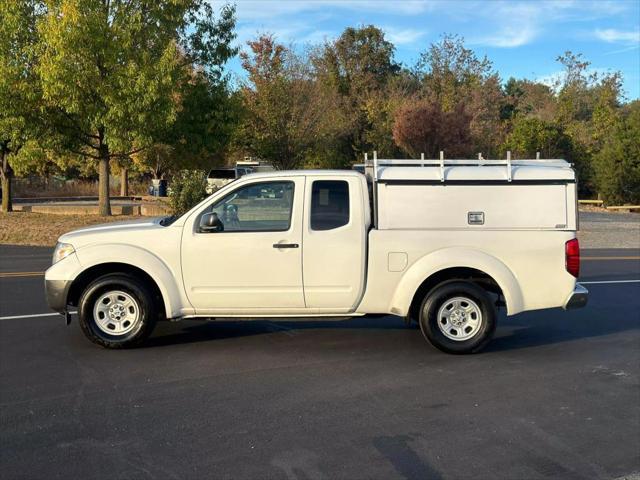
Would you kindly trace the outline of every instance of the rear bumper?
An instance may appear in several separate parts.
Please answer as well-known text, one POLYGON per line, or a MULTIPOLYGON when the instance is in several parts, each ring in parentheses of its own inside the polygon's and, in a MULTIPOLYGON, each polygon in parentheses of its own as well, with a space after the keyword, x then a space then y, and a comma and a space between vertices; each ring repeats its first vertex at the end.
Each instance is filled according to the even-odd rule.
POLYGON ((588 299, 588 290, 580 284, 576 283, 574 290, 565 303, 563 307, 565 310, 570 309, 581 308, 587 305, 588 299))

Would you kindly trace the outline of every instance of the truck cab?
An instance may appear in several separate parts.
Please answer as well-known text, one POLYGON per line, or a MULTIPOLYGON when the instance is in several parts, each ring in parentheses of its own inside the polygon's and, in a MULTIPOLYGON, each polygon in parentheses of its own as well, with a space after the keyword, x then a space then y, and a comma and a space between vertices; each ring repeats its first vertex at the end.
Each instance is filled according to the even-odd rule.
POLYGON ((366 242, 370 221, 365 177, 353 172, 305 171, 297 174, 293 172, 277 172, 245 176, 230 188, 220 191, 215 200, 185 218, 182 227, 181 263, 185 291, 197 315, 222 316, 243 316, 257 314, 268 316, 330 313, 335 314, 354 312, 364 291, 366 242))
POLYGON ((373 161, 363 174, 356 171, 306 170, 248 174, 223 187, 181 217, 92 227, 65 234, 59 240, 52 267, 44 275, 49 306, 64 313, 76 305, 81 328, 90 340, 105 347, 120 348, 139 344, 150 334, 157 320, 190 318, 337 317, 382 314, 396 315, 419 323, 423 334, 434 346, 451 353, 477 352, 488 343, 496 327, 496 307, 505 306, 509 316, 527 310, 558 307, 570 308, 585 305, 588 292, 576 282, 579 266, 575 175, 569 164, 562 161, 471 164, 439 161, 373 161))

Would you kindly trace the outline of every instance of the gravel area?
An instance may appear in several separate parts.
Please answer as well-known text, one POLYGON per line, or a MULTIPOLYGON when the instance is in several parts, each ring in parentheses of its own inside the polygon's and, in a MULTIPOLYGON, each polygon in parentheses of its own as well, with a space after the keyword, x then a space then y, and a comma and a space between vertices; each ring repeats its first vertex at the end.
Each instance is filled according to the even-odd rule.
POLYGON ((581 248, 627 248, 640 249, 640 214, 636 213, 617 213, 597 211, 580 210, 580 230, 578 235, 581 248))

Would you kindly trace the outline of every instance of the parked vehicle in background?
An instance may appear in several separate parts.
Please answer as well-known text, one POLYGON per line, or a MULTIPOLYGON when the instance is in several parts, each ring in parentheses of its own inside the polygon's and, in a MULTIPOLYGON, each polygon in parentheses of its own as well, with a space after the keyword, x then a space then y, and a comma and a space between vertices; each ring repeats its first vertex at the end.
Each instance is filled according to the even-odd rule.
POLYGON ((571 165, 562 160, 376 160, 365 165, 365 175, 354 171, 304 170, 248 174, 227 185, 177 219, 154 220, 141 223, 92 227, 62 235, 44 279, 50 307, 68 315, 69 305, 77 307, 80 324, 88 339, 107 348, 120 348, 138 344, 149 335, 158 319, 206 318, 325 317, 391 314, 418 322, 425 337, 440 350, 453 353, 477 352, 489 342, 497 325, 496 308, 505 307, 507 315, 554 307, 572 308, 586 305, 588 291, 575 282, 579 272, 579 247, 577 238, 576 177, 571 165))
POLYGON ((231 168, 220 168, 210 170, 207 176, 207 180, 206 193, 210 194, 236 179, 236 173, 235 169, 231 168))
POLYGON ((273 171, 273 167, 271 165, 262 163, 255 161, 239 161, 234 168, 222 168, 210 170, 207 176, 207 183, 206 190, 207 194, 211 194, 215 191, 234 180, 248 174, 258 172, 273 171))

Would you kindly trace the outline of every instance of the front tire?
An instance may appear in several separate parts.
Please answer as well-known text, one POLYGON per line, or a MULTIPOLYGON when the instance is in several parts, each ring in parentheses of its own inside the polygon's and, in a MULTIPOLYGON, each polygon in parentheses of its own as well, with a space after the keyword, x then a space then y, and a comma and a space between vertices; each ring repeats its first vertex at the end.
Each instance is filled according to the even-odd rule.
POLYGON ((146 284, 134 277, 123 274, 110 274, 101 277, 92 282, 84 291, 80 299, 78 309, 79 322, 83 332, 88 339, 94 343, 112 349, 133 347, 143 342, 153 331, 158 315, 153 296, 146 284))
POLYGON ((427 294, 422 302, 419 319, 420 328, 425 337, 433 346, 447 353, 459 354, 476 353, 483 349, 491 339, 496 327, 496 312, 493 304, 487 292, 474 283, 463 281, 454 281, 438 285, 427 294))

